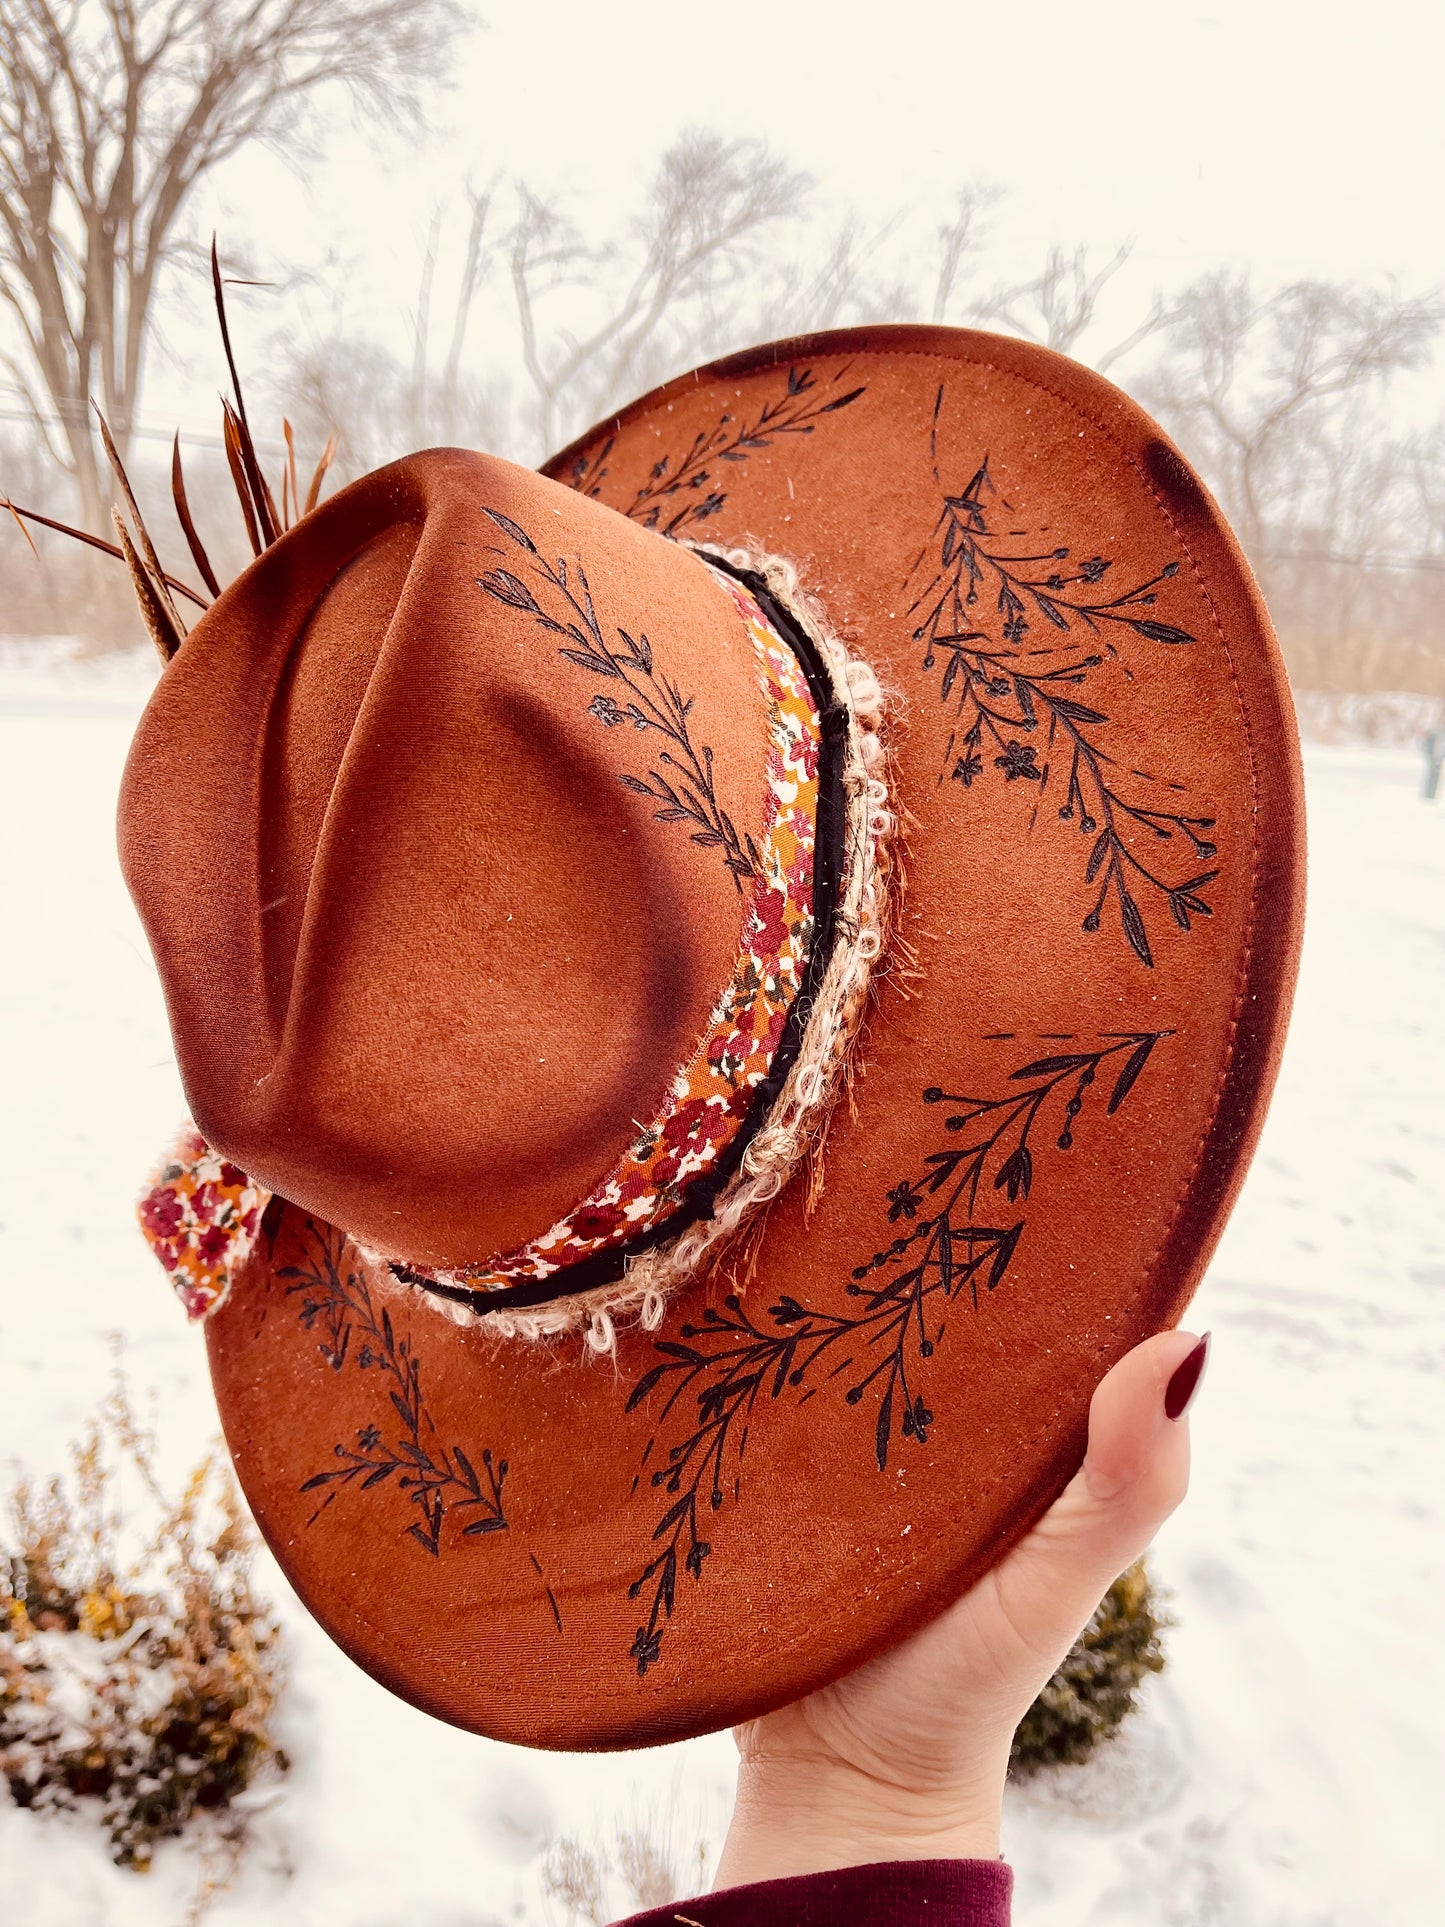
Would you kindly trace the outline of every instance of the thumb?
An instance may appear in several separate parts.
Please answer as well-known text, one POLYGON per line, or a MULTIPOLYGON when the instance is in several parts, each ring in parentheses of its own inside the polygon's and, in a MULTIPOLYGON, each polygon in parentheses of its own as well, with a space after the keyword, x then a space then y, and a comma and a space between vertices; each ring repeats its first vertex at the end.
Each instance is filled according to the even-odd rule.
POLYGON ((1083 1465, 1055 1504, 996 1570, 1000 1597, 1016 1627, 1028 1623, 1030 1645, 1059 1663, 1117 1575, 1137 1559, 1187 1492, 1190 1454, 1186 1413, 1208 1357, 1209 1338, 1176 1331, 1160 1334, 1138 1346, 1117 1363, 1096 1388, 1090 1409, 1087 1453, 1083 1465))

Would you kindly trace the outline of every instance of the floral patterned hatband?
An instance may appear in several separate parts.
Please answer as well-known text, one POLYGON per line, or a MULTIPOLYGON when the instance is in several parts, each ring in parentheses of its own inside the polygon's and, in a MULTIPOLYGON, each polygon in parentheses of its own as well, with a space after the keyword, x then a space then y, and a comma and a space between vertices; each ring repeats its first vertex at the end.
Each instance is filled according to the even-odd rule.
MULTIPOLYGON (((746 1121, 756 1092, 769 1074, 809 961, 814 935, 814 870, 822 724, 801 663, 744 584, 718 572, 714 578, 743 622, 769 715, 764 825, 748 893, 736 967, 692 1060, 679 1071, 658 1113, 582 1203, 540 1237, 471 1269, 444 1271, 408 1266, 412 1282, 491 1293, 547 1278, 662 1226, 684 1203, 691 1183, 713 1170, 746 1121)), ((142 1229, 192 1319, 203 1318, 223 1301, 232 1278, 249 1258, 270 1193, 210 1148, 192 1124, 185 1125, 137 1207, 142 1229)))

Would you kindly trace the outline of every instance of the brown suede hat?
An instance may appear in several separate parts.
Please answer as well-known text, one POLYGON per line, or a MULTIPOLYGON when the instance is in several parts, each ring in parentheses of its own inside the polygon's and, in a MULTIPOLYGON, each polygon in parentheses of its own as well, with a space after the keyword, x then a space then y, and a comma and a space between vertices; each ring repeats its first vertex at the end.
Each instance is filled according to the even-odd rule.
POLYGON ((1257 588, 1215 504, 1160 429, 1108 382, 1046 350, 974 332, 882 327, 770 345, 650 394, 534 474, 476 453, 432 450, 366 477, 304 516, 213 602, 170 662, 136 734, 119 807, 122 860, 160 967, 195 1129, 158 1174, 142 1218, 205 1331, 226 1439, 260 1527, 308 1608, 368 1672, 440 1718, 529 1745, 609 1748, 680 1738, 763 1712, 837 1676, 907 1633, 969 1586, 1036 1520, 1080 1463, 1091 1391, 1123 1351, 1178 1318, 1201 1275, 1254 1148, 1283 1040, 1301 932, 1304 840, 1297 742, 1284 674, 1257 588))

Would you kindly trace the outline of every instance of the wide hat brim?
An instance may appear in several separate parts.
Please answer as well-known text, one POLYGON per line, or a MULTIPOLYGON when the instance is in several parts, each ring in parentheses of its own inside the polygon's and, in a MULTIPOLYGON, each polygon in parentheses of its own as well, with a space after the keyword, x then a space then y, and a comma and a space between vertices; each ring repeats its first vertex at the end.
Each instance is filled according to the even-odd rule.
POLYGON ((550 462, 546 472, 666 535, 782 554, 892 695, 895 794, 909 816, 900 944, 878 988, 849 1102, 833 1116, 816 1210, 795 1181, 773 1207, 743 1283, 724 1268, 673 1297, 660 1330, 621 1332, 615 1359, 454 1325, 329 1226, 283 1206, 206 1334, 229 1450, 264 1534, 306 1605, 351 1656, 388 1687, 440 1718, 513 1742, 573 1749, 675 1741, 758 1714, 833 1679, 903 1636, 968 1588, 1039 1517, 1080 1463, 1092 1389, 1124 1351, 1180 1317, 1222 1228, 1259 1130, 1283 1040, 1301 930, 1304 847, 1299 753, 1285 676, 1258 591, 1222 516, 1182 457, 1140 409, 1104 380, 1048 351, 977 332, 877 327, 774 344, 660 388, 550 462))

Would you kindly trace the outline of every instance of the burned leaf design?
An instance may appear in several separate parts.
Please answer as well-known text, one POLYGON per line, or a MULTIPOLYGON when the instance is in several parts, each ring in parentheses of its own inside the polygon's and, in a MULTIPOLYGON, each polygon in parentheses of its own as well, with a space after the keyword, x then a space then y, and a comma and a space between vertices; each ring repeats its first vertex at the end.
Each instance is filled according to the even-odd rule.
MULTIPOLYGON (((771 446, 776 437, 813 434, 822 420, 853 405, 866 393, 866 384, 849 384, 850 364, 846 364, 824 381, 809 367, 793 365, 788 370, 782 390, 739 416, 725 411, 712 428, 698 431, 685 451, 661 455, 629 502, 613 504, 645 527, 675 537, 719 514, 728 500, 723 466, 741 463, 771 446)), ((579 456, 571 476, 572 487, 593 498, 601 495, 616 437, 608 437, 594 454, 579 456)))
POLYGON ((409 1339, 398 1335, 390 1311, 375 1301, 364 1270, 347 1240, 331 1226, 321 1230, 308 1218, 303 1261, 281 1268, 288 1297, 300 1298, 300 1323, 318 1337, 318 1350, 333 1371, 340 1372, 349 1361, 359 1370, 374 1374, 385 1395, 379 1416, 356 1431, 354 1443, 338 1442, 333 1449, 335 1463, 306 1479, 300 1490, 326 1494, 311 1521, 345 1489, 392 1492, 420 1510, 406 1533, 435 1558, 441 1554, 443 1525, 453 1514, 464 1517, 459 1536, 470 1538, 508 1529, 502 1496, 509 1465, 483 1448, 477 1465, 460 1445, 440 1446, 423 1398, 420 1362, 409 1339))
POLYGON ((621 773, 622 786, 654 803, 656 820, 690 825, 691 840, 700 847, 717 848, 739 891, 744 879, 761 875, 761 858, 753 837, 741 835, 715 793, 712 748, 694 741, 691 718, 694 700, 656 666, 648 636, 614 628, 611 641, 598 616, 581 557, 545 559, 525 530, 501 513, 487 507, 482 512, 529 561, 517 564, 528 569, 536 590, 510 568, 494 567, 477 578, 478 586, 493 599, 533 619, 545 632, 563 638, 558 653, 574 666, 615 687, 596 692, 587 711, 605 729, 628 727, 642 735, 660 736, 665 743, 644 775, 621 773))
POLYGON ((1104 1114, 1118 1113, 1167 1030, 1104 1034, 1096 1043, 1063 1049, 1030 1059, 1009 1074, 1001 1095, 979 1098, 931 1087, 921 1094, 925 1105, 949 1105, 943 1130, 957 1141, 939 1149, 885 1192, 886 1220, 906 1228, 855 1268, 844 1292, 851 1309, 824 1313, 785 1293, 757 1319, 735 1294, 653 1347, 656 1360, 633 1387, 626 1410, 635 1412, 660 1393, 662 1400, 634 1490, 644 1475, 668 1502, 652 1531, 652 1555, 629 1589, 631 1599, 646 1598, 648 1614, 629 1650, 640 1677, 658 1660, 682 1574, 699 1581, 711 1548, 705 1521, 739 1491, 750 1424, 788 1391, 805 1401, 836 1379, 850 1407, 874 1399, 872 1447, 881 1472, 896 1442, 925 1443, 935 1418, 920 1380, 943 1335, 948 1310, 965 1301, 972 1312, 1003 1283, 1025 1229, 1025 1218, 1003 1210, 1000 1222, 980 1222, 980 1193, 986 1207, 1028 1204, 1035 1177, 1035 1137, 1053 1119, 1053 1148, 1066 1153, 1100 1074, 1113 1077, 1104 1114), (673 1413, 685 1414, 684 1434, 666 1446, 662 1464, 646 1470, 673 1413))
MULTIPOLYGON (((1212 912, 1205 892, 1219 874, 1214 816, 1154 805, 1143 793, 1160 780, 1139 769, 1124 771, 1102 740, 1111 716, 1081 693, 1095 672, 1118 656, 1117 639, 1172 647, 1193 645, 1194 635, 1157 614, 1160 594, 1179 572, 1174 560, 1117 594, 1107 589, 1115 564, 1096 553, 1077 559, 1070 545, 1031 546, 1023 529, 997 526, 999 513, 1011 514, 985 458, 959 493, 945 493, 932 542, 916 560, 904 583, 925 671, 939 670, 938 694, 952 715, 942 775, 967 791, 982 780, 1002 781, 1041 804, 1053 785, 1057 818, 1089 839, 1082 877, 1093 893, 1081 926, 1090 933, 1099 931, 1112 901, 1129 948, 1145 967, 1155 962, 1147 911, 1162 904, 1182 932, 1212 912)), ((932 450, 937 477, 937 421, 945 392, 940 386, 935 406, 932 450)), ((1177 795, 1185 786, 1171 780, 1161 787, 1177 795)))

